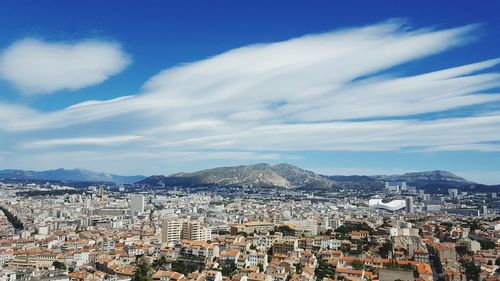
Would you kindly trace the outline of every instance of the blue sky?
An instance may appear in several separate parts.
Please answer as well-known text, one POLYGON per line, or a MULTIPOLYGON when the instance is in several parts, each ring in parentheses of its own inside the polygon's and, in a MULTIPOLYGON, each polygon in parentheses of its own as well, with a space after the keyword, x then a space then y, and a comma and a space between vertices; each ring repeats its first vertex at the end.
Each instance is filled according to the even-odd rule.
POLYGON ((500 183, 500 101, 499 88, 500 26, 498 1, 416 1, 402 4, 398 1, 130 1, 87 1, 78 3, 65 1, 13 1, 0 4, 0 154, 0 168, 47 169, 60 167, 89 169, 124 174, 166 174, 224 165, 288 162, 326 174, 375 174, 438 169, 448 170, 478 182, 500 183))

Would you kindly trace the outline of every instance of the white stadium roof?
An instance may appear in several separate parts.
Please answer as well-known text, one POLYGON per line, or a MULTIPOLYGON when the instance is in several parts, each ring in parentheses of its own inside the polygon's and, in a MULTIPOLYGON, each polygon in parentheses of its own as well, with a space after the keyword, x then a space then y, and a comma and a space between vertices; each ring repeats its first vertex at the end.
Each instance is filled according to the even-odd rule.
POLYGON ((402 209, 406 207, 406 201, 401 199, 393 200, 389 202, 385 203, 381 200, 383 199, 375 198, 377 199, 370 199, 369 201, 369 205, 371 208, 386 209, 384 210, 394 211, 402 209))

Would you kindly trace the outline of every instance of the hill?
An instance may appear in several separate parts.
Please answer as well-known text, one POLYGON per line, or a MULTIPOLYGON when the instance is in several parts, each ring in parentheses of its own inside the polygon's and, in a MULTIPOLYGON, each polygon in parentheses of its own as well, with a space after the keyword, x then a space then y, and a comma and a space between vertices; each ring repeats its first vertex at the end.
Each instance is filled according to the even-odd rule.
POLYGON ((69 182, 111 182, 120 184, 121 183, 133 183, 141 180, 145 178, 144 176, 124 176, 93 171, 82 169, 71 169, 73 170, 60 169, 43 171, 21 170, 8 169, 6 170, 0 170, 0 179, 11 180, 41 180, 69 182))
POLYGON ((225 186, 260 187, 278 187, 290 189, 297 188, 330 188, 334 182, 313 172, 305 170, 289 164, 280 164, 272 166, 268 164, 260 164, 213 168, 190 173, 180 173, 171 175, 167 177, 161 176, 152 176, 137 183, 140 184, 154 186, 184 185, 190 185, 203 184, 225 186))

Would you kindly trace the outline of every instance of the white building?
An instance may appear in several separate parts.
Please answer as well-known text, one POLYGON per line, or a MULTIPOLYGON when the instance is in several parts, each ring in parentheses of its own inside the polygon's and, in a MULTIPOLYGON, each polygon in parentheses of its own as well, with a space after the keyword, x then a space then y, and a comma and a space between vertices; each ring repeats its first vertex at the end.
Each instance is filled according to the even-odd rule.
POLYGON ((373 198, 375 199, 370 199, 368 203, 369 203, 370 208, 385 209, 385 210, 394 211, 402 209, 406 207, 406 200, 399 199, 390 201, 391 202, 384 203, 382 199, 378 198, 373 198))
POLYGON ((411 236, 419 236, 419 230, 415 228, 407 227, 395 226, 390 229, 390 235, 391 237, 406 236, 406 237, 411 236))
POLYGON ((182 227, 183 226, 182 221, 174 219, 170 219, 162 222, 162 233, 161 238, 162 242, 166 242, 167 243, 171 242, 178 241, 181 239, 182 227))
POLYGON ((451 198, 457 198, 458 196, 458 189, 448 189, 448 193, 451 198))
POLYGON ((211 240, 211 228, 204 225, 202 221, 194 220, 192 221, 188 219, 183 220, 181 219, 171 219, 163 221, 162 226, 162 242, 172 242, 177 241, 182 239, 187 240, 194 240, 192 241, 202 240, 204 241, 211 240))
POLYGON ((394 193, 400 193, 401 191, 405 191, 407 190, 407 186, 406 182, 385 182, 385 189, 387 192, 394 193))
POLYGON ((187 220, 183 222, 181 237, 182 239, 193 240, 205 240, 203 241, 211 240, 211 228, 205 226, 202 222, 198 221, 195 221, 187 220))
POLYGON ((312 219, 309 219, 305 220, 292 220, 284 221, 284 224, 293 225, 297 226, 310 234, 314 236, 318 234, 318 223, 316 220, 312 219))
POLYGON ((139 214, 144 213, 144 196, 142 195, 135 195, 131 197, 130 202, 130 209, 133 215, 134 214, 139 214))
POLYGON ((409 213, 413 213, 414 211, 414 204, 413 197, 407 197, 406 200, 406 211, 409 213))

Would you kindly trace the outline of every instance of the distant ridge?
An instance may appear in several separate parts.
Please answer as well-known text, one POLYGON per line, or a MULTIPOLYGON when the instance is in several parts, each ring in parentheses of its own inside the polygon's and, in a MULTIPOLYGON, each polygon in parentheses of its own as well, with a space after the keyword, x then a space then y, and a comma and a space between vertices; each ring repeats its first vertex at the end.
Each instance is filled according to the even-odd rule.
POLYGON ((433 171, 415 172, 398 175, 377 175, 373 176, 359 175, 344 176, 338 175, 328 176, 319 174, 288 164, 271 165, 262 163, 261 164, 214 168, 188 173, 179 173, 168 176, 158 175, 149 177, 138 182, 139 185, 156 186, 195 186, 200 185, 223 186, 262 187, 276 187, 288 189, 325 189, 343 187, 382 188, 385 181, 406 181, 409 185, 426 190, 439 190, 444 191, 448 188, 457 188, 470 190, 476 188, 483 190, 495 190, 500 186, 489 186, 469 181, 450 172, 437 170, 433 171))
POLYGON ((288 189, 313 187, 316 188, 330 188, 334 182, 313 172, 305 170, 289 164, 280 164, 272 166, 268 164, 261 163, 261 164, 213 168, 190 173, 180 173, 171 175, 167 177, 163 176, 152 176, 137 183, 140 184, 154 186, 166 186, 178 184, 185 184, 189 185, 196 184, 203 184, 225 186, 264 187, 279 187, 288 189))
POLYGON ((130 184, 134 183, 138 185, 156 187, 170 187, 179 186, 183 187, 212 186, 273 187, 288 189, 296 189, 305 190, 312 189, 331 190, 345 187, 358 188, 382 188, 386 181, 392 182, 403 181, 410 185, 424 190, 446 192, 446 188, 458 188, 462 190, 495 191, 500 190, 500 185, 486 185, 470 181, 464 178, 449 172, 440 170, 407 173, 399 175, 376 175, 372 176, 362 175, 322 175, 285 163, 274 165, 260 163, 260 164, 213 168, 187 173, 179 173, 167 176, 157 175, 147 177, 139 175, 135 176, 124 176, 81 169, 59 169, 44 171, 18 170, 10 169, 0 170, 0 180, 14 182, 41 181, 76 182, 130 184))
POLYGON ((51 181, 84 182, 110 182, 119 184, 126 183, 133 183, 144 179, 145 177, 140 175, 134 176, 124 176, 93 171, 82 169, 70 169, 72 170, 60 169, 43 171, 21 170, 7 169, 5 170, 0 170, 0 179, 21 180, 46 180, 51 181))

